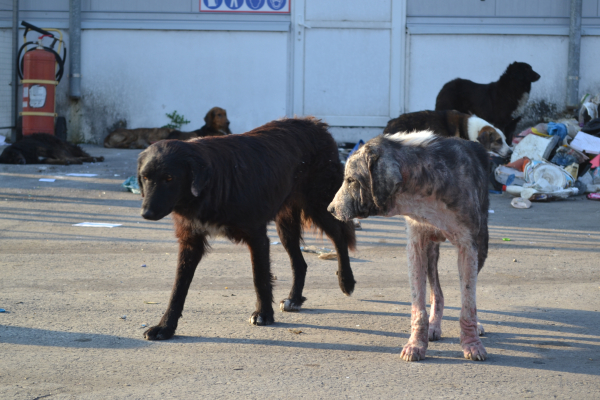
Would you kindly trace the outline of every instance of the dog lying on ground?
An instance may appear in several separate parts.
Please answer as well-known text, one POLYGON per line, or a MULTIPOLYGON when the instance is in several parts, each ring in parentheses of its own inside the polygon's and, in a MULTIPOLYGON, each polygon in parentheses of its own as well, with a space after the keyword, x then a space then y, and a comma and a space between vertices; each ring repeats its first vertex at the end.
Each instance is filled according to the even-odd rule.
POLYGON ((53 135, 44 133, 36 133, 38 134, 27 135, 21 140, 5 148, 0 157, 0 163, 7 164, 55 164, 60 165, 81 164, 84 162, 99 162, 104 161, 104 157, 92 157, 82 149, 79 146, 62 141, 53 135))
POLYGON ((266 325, 274 323, 272 284, 269 255, 268 221, 275 221, 281 242, 289 255, 294 278, 290 295, 279 304, 282 311, 298 311, 306 299, 302 296, 307 266, 300 249, 303 227, 312 225, 324 232, 334 243, 338 256, 338 285, 347 296, 353 292, 355 283, 349 261, 348 248, 353 249, 355 245, 355 232, 351 223, 340 222, 327 212, 327 207, 342 183, 343 174, 336 143, 328 132, 326 124, 310 118, 299 119, 294 118, 274 121, 245 134, 206 138, 187 141, 167 140, 156 143, 140 154, 138 161, 138 179, 143 198, 141 215, 147 220, 159 220, 171 213, 179 243, 178 265, 173 291, 166 311, 158 325, 152 327, 144 333, 145 338, 151 340, 171 338, 175 332, 196 267, 209 248, 207 241, 209 236, 224 236, 236 243, 245 243, 250 249, 255 288, 257 297, 256 309, 250 317, 250 324, 266 325))
POLYGON ((487 154, 479 143, 452 138, 442 138, 427 131, 379 136, 369 141, 347 160, 345 171, 344 182, 327 209, 341 221, 348 221, 356 217, 404 215, 407 226, 407 251, 410 283, 413 302, 411 316, 411 337, 400 354, 405 361, 417 361, 425 358, 429 340, 438 340, 441 336, 441 324, 444 302, 438 276, 439 243, 447 239, 458 248, 458 263, 461 291, 462 308, 460 313, 461 343, 465 358, 473 360, 484 360, 487 353, 478 335, 483 333, 483 328, 478 324, 476 304, 476 286, 478 273, 483 267, 488 251, 488 220, 487 154), (431 316, 428 321, 425 298, 427 277, 431 288, 431 316))
POLYGON ((153 143, 162 140, 166 139, 173 129, 169 128, 145 128, 129 129, 119 128, 108 135, 104 141, 104 147, 109 148, 136 149, 145 149, 153 143))
POLYGON ((520 120, 529 97, 532 83, 540 80, 540 75, 534 71, 529 64, 521 62, 512 62, 507 68, 498 81, 487 84, 479 84, 466 79, 457 78, 445 84, 437 96, 435 110, 456 110, 463 113, 474 114, 500 128, 506 136, 506 141, 511 144, 514 131, 520 120))
POLYGON ((449 137, 456 137, 467 140, 476 141, 482 144, 485 149, 496 153, 503 157, 510 155, 512 151, 506 142, 504 133, 486 121, 474 115, 470 115, 451 110, 446 110, 442 111, 423 111, 403 114, 387 123, 384 133, 393 134, 399 132, 408 132, 429 130, 440 136, 449 137))
POLYGON ((183 132, 176 130, 171 132, 167 138, 169 139, 188 140, 196 137, 217 136, 229 135, 232 133, 229 129, 230 121, 228 120, 226 110, 219 107, 213 107, 206 115, 204 119, 206 124, 197 130, 189 132, 183 132))

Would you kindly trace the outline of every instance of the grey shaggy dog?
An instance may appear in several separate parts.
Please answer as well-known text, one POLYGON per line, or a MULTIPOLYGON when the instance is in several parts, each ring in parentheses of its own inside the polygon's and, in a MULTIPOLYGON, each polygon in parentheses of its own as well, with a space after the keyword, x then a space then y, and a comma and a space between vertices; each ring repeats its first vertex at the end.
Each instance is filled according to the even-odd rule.
POLYGON ((346 164, 344 182, 327 210, 344 222, 356 217, 404 215, 408 231, 407 251, 412 298, 411 335, 400 356, 407 361, 417 361, 425 358, 428 341, 440 339, 444 302, 438 276, 439 243, 447 239, 458 248, 458 262, 461 290, 462 307, 460 315, 460 339, 465 358, 473 360, 485 360, 487 353, 479 337, 484 331, 477 318, 476 299, 477 275, 484 265, 488 249, 488 199, 487 178, 488 162, 485 150, 479 143, 453 138, 441 138, 428 131, 407 134, 381 135, 369 141, 348 159, 346 164), (426 281, 428 277, 431 288, 431 316, 428 320, 426 308, 426 281))

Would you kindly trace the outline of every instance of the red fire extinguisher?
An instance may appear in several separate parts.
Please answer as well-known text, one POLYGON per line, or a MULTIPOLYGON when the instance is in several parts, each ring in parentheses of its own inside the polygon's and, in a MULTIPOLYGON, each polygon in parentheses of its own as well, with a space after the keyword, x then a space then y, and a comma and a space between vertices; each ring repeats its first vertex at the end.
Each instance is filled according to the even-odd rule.
POLYGON ((42 133, 55 134, 55 119, 57 115, 55 111, 55 90, 63 75, 66 56, 66 50, 62 38, 62 33, 55 29, 41 29, 23 21, 21 25, 25 26, 24 43, 20 49, 17 58, 19 75, 23 86, 23 110, 20 114, 22 118, 22 135, 29 135, 35 133, 42 133), (26 37, 29 30, 35 31, 43 34, 38 39, 37 43, 32 41, 27 42, 26 37), (47 37, 54 40, 49 47, 42 44, 43 39, 47 37), (53 49, 57 42, 59 43, 57 52, 53 49), (58 32, 58 38, 49 31, 58 32), (58 55, 63 47, 63 56, 58 55), (21 52, 26 49, 26 50, 21 60, 21 52), (28 45, 34 45, 34 47, 27 49, 28 45))

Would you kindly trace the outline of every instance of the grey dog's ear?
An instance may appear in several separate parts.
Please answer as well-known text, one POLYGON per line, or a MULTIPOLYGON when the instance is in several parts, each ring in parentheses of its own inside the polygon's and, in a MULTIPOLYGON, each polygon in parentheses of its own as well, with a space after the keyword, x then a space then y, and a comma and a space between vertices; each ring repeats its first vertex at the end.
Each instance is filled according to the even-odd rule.
POLYGON ((383 160, 380 153, 381 149, 368 148, 366 152, 367 162, 370 176, 371 190, 374 202, 377 208, 385 211, 390 198, 402 184, 402 177, 399 164, 395 162, 387 162, 383 160))

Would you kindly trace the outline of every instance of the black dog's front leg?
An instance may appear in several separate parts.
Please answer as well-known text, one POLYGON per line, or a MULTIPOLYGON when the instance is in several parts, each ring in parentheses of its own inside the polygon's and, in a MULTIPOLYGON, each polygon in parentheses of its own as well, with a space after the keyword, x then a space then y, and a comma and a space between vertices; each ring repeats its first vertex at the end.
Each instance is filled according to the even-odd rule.
POLYGON ((270 270, 269 241, 266 231, 266 224, 253 232, 245 238, 245 242, 248 244, 251 254, 254 284, 257 297, 256 310, 250 317, 250 323, 254 325, 269 325, 274 323, 272 283, 273 277, 270 270))
POLYGON ((205 252, 208 245, 204 235, 199 235, 189 238, 180 239, 178 261, 175 281, 167 309, 158 325, 152 327, 144 332, 144 337, 149 340, 163 340, 170 339, 174 334, 177 327, 178 321, 182 314, 186 297, 197 266, 205 252))

